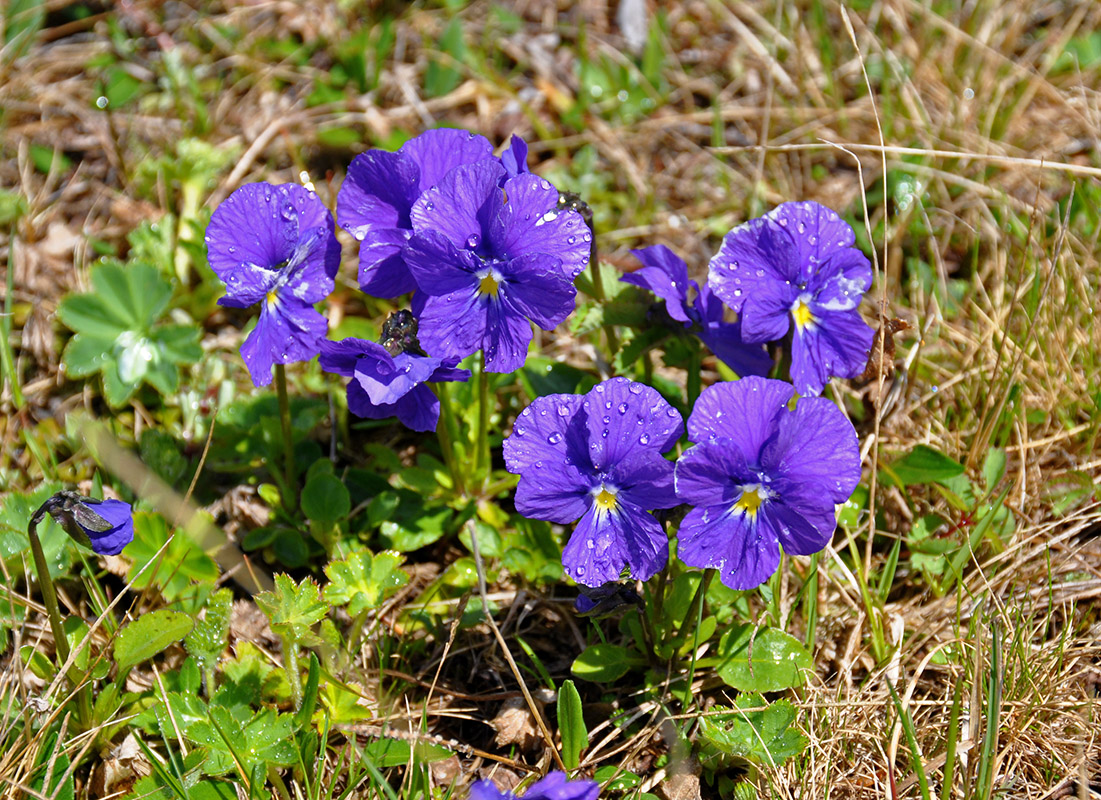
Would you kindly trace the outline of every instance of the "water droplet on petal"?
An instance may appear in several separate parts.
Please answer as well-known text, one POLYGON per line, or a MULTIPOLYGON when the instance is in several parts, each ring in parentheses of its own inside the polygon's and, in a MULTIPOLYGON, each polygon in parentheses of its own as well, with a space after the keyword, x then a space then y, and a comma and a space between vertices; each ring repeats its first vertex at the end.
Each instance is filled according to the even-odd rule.
POLYGON ((562 441, 563 436, 560 432, 556 431, 550 434, 547 438, 548 444, 555 445, 562 441))

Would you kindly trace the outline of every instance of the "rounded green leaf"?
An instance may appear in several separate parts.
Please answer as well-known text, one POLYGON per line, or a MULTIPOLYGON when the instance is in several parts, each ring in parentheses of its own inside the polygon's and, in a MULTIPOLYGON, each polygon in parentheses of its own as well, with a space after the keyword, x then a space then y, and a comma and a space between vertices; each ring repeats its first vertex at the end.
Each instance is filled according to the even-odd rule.
POLYGON ((315 475, 307 482, 302 493, 302 510, 310 520, 326 527, 331 527, 339 520, 347 516, 351 509, 349 492, 340 480, 333 475, 321 473, 315 475))
POLYGON ((161 609, 140 617, 122 629, 115 640, 114 649, 115 660, 121 673, 157 654, 173 643, 182 639, 191 631, 195 621, 187 614, 166 609, 161 609))
POLYGON ((577 678, 599 683, 608 683, 616 680, 628 672, 632 666, 641 665, 645 663, 641 656, 624 647, 603 643, 587 647, 575 660, 571 668, 572 674, 577 678))
POLYGON ((742 625, 727 631, 720 640, 718 648, 719 663, 716 669, 722 680, 730 686, 744 692, 772 692, 803 685, 805 681, 804 670, 813 670, 813 659, 801 643, 782 631, 770 628, 754 629, 753 625, 742 625))

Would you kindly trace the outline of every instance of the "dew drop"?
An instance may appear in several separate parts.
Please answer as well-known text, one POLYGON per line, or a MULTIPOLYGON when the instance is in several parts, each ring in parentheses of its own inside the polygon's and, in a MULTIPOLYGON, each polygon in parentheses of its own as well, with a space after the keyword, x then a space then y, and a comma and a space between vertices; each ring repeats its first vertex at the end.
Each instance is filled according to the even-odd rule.
POLYGON ((649 444, 651 438, 649 434, 645 432, 640 435, 639 439, 639 443, 644 446, 649 444))
POLYGON ((560 417, 566 417, 570 415, 570 410, 568 406, 562 405, 557 407, 557 412, 560 417))
POLYGON ((555 445, 561 442, 563 438, 563 436, 560 432, 556 431, 550 434, 547 438, 548 444, 555 445))
POLYGON ((618 412, 622 415, 626 414, 628 410, 628 404, 624 402, 619 404, 618 408, 618 412))
POLYGON ((630 393, 637 395, 641 394, 643 390, 643 385, 636 383, 632 383, 628 386, 630 393))

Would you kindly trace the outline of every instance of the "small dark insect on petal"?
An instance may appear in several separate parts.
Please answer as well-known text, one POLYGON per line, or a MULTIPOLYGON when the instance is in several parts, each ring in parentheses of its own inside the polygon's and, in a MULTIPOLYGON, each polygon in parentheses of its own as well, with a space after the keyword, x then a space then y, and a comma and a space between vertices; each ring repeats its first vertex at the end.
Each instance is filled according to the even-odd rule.
POLYGON ((579 583, 581 594, 575 603, 575 608, 580 616, 602 618, 625 606, 632 605, 642 608, 642 599, 635 590, 633 582, 622 583, 612 582, 596 588, 590 588, 579 583))
POLYGON ((74 493, 65 510, 72 515, 76 522, 83 528, 96 532, 106 532, 115 527, 112 523, 105 519, 82 502, 82 498, 74 493))
POLYGON ((560 193, 557 208, 558 211, 569 210, 577 211, 582 217, 585 222, 591 229, 593 225, 593 213, 590 207, 583 201, 579 195, 573 192, 565 191, 560 193))
POLYGON ((381 333, 380 344, 393 356, 403 353, 424 357, 427 355, 420 345, 417 337, 418 329, 418 322, 409 310, 400 310, 392 313, 383 324, 381 333))
POLYGON ((34 514, 32 520, 36 524, 49 515, 53 517, 72 535, 74 530, 83 533, 81 528, 98 532, 110 531, 114 526, 85 504, 82 496, 72 491, 64 490, 48 498, 34 514))

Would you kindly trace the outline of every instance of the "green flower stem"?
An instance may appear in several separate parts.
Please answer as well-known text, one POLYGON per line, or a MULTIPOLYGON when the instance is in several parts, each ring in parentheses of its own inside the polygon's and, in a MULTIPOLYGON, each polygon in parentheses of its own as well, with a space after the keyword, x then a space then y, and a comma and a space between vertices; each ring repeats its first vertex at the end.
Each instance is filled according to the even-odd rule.
POLYGON ((701 392, 702 370, 702 354, 699 342, 695 340, 691 349, 691 353, 687 372, 686 389, 687 411, 691 412, 701 392))
MULTIPOLYGON (((32 518, 28 526, 28 535, 35 569, 54 640, 58 670, 63 669, 70 657, 70 650, 62 622, 56 595, 42 546, 36 530, 39 519, 32 518)), ((82 676, 74 666, 69 669, 67 675, 73 686, 77 688, 77 715, 82 729, 87 729, 92 719, 92 705, 90 695, 90 686, 82 684, 82 676)))
POLYGON ((54 637, 59 669, 63 667, 70 654, 67 639, 63 627, 55 591, 49 572, 43 549, 36 530, 37 524, 33 519, 28 527, 28 534, 35 568, 51 628, 54 637))
POLYGON ((473 469, 474 480, 480 484, 484 481, 483 470, 487 475, 489 471, 489 453, 488 432, 489 410, 488 376, 486 372, 484 350, 475 362, 475 379, 477 383, 478 401, 478 410, 477 425, 475 433, 473 469))
MULTIPOLYGON (((594 233, 592 241, 590 263, 593 291, 593 297, 600 305, 604 305, 606 299, 597 254, 596 238, 594 233)), ((605 323, 603 327, 610 359, 614 358, 619 348, 614 326, 610 323, 605 323)))
POLYGON ((285 370, 284 364, 275 364, 275 376, 284 450, 284 459, 285 481, 283 503, 288 512, 294 513, 297 509, 299 502, 290 411, 285 370))
POLYGON ((457 463, 457 456, 455 450, 455 420, 450 400, 450 395, 447 383, 439 383, 431 386, 439 400, 441 413, 437 426, 437 434, 445 464, 451 476, 454 490, 457 495, 465 494, 465 483, 462 470, 457 463))
POLYGON ((295 711, 301 708, 303 701, 303 693, 297 653, 297 644, 292 638, 282 638, 285 674, 290 688, 295 711))
POLYGON ((693 630, 693 642, 688 672, 688 676, 682 701, 682 706, 686 709, 692 704, 694 697, 692 691, 692 686, 696 665, 697 653, 699 646, 699 630, 702 623, 705 601, 706 591, 715 573, 714 569, 705 569, 704 574, 692 603, 689 604, 689 610, 682 625, 680 630, 684 630, 684 626, 688 624, 693 612, 693 606, 695 606, 695 624, 693 630))

